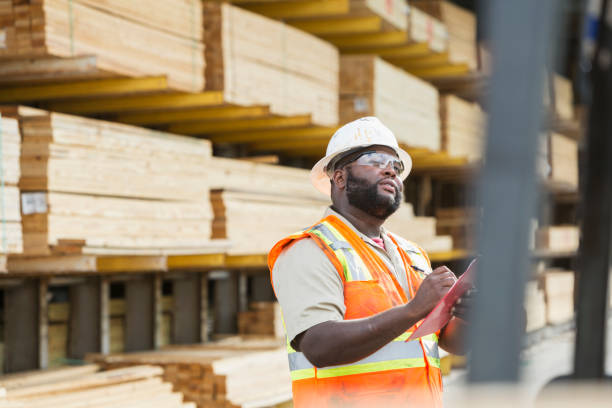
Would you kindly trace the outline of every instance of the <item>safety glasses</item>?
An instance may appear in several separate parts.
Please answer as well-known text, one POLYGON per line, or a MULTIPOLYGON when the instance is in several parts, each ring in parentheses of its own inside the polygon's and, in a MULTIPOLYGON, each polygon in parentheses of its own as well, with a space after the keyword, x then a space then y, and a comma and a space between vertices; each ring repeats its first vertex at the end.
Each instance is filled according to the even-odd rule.
POLYGON ((366 151, 356 157, 352 162, 361 165, 365 165, 374 167, 384 169, 391 165, 397 175, 400 175, 404 170, 404 166, 402 162, 396 157, 387 153, 374 151, 366 151))

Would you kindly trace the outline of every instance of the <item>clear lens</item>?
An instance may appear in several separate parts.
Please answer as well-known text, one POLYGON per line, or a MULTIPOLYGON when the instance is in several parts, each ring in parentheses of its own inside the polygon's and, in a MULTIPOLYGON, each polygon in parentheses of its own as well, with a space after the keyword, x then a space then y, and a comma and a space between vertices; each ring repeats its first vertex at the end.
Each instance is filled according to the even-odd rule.
POLYGON ((398 175, 402 173, 404 169, 403 163, 395 157, 391 155, 385 153, 377 152, 368 152, 356 159, 355 163, 362 165, 367 165, 375 167, 382 169, 386 168, 390 165, 398 175))

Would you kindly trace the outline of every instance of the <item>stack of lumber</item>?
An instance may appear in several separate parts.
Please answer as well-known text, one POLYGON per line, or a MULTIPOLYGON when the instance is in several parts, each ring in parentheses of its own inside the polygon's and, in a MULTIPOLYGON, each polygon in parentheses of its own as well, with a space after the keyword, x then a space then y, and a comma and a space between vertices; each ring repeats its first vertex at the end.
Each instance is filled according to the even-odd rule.
POLYGON ((68 331, 70 307, 69 302, 51 302, 48 306, 48 357, 49 367, 60 366, 64 364, 67 357, 68 341, 68 331))
POLYGON ((125 299, 115 298, 109 301, 110 331, 110 353, 116 353, 123 352, 125 348, 125 342, 126 306, 125 308, 126 303, 125 299))
POLYGON ((280 346, 278 341, 268 342, 269 347, 262 347, 262 341, 256 341, 254 347, 249 346, 249 341, 228 345, 211 343, 185 347, 167 348, 159 351, 111 355, 93 355, 88 358, 97 362, 107 368, 144 364, 149 364, 163 367, 163 379, 173 384, 174 390, 183 393, 186 401, 194 402, 201 408, 259 407, 270 406, 291 400, 292 395, 287 356, 285 347, 280 346))
POLYGON ((575 140, 563 135, 555 133, 550 133, 549 155, 550 173, 549 180, 554 183, 566 186, 573 189, 577 189, 579 180, 578 157, 578 142, 575 140))
POLYGON ((446 27, 448 31, 448 50, 449 58, 452 63, 466 63, 470 69, 476 69, 478 64, 477 55, 476 20, 475 15, 471 12, 445 0, 414 0, 410 3, 417 8, 440 20, 446 27))
POLYGON ((242 105, 269 105, 272 113, 282 115, 311 115, 314 125, 335 126, 338 121, 338 52, 335 47, 313 36, 285 24, 228 4, 204 3, 204 12, 206 67, 206 89, 223 91, 225 102, 242 105))
POLYGON ((281 195, 295 197, 311 198, 317 200, 322 200, 322 195, 312 185, 310 181, 310 171, 292 167, 267 164, 229 158, 212 157, 207 168, 208 180, 211 189, 222 189, 241 192, 249 192, 281 195))
POLYGON ((210 241, 210 229, 212 214, 209 199, 209 189, 206 179, 207 163, 211 156, 211 147, 208 141, 178 136, 124 125, 54 113, 46 113, 39 116, 21 117, 20 122, 23 137, 21 163, 23 169, 20 184, 23 200, 32 204, 23 208, 24 247, 26 253, 32 255, 47 255, 51 253, 74 252, 107 254, 118 253, 151 254, 185 252, 201 252, 213 247, 210 241))
MULTIPOLYGON (((20 175, 20 149, 21 137, 17 120, 13 118, 0 115, 0 172, 1 176, 0 181, 0 254, 15 253, 21 253, 23 250, 23 241, 21 221, 19 190, 17 186, 20 175)), ((6 265, 2 265, 0 269, 4 269, 6 265)))
POLYGON ((211 159, 208 171, 210 178, 212 208, 214 213, 213 230, 212 239, 227 239, 231 242, 228 253, 237 255, 258 254, 266 253, 279 239, 309 226, 322 218, 329 201, 311 186, 308 170, 245 161, 233 159, 215 157, 211 159))
POLYGON ((172 391, 172 385, 163 381, 161 377, 163 370, 158 367, 144 365, 101 372, 95 364, 85 366, 65 368, 0 377, 0 386, 6 390, 6 395, 0 398, 0 405, 17 408, 67 407, 76 408, 96 407, 100 408, 121 407, 195 408, 195 403, 183 403, 183 395, 172 391))
POLYGON ((452 237, 445 235, 436 235, 436 218, 432 217, 418 217, 414 216, 413 207, 408 203, 402 203, 398 210, 385 221, 384 227, 389 231, 418 245, 428 252, 439 252, 448 251, 453 248, 453 244, 452 237))
POLYGON ((556 226, 541 227, 536 232, 535 244, 537 249, 552 251, 567 252, 575 251, 578 249, 580 237, 580 231, 578 226, 574 225, 560 225, 556 226))
POLYGON ((0 49, 0 58, 65 57, 92 55, 96 57, 96 69, 108 75, 135 76, 166 75, 170 87, 178 90, 198 91, 204 88, 204 61, 202 7, 198 0, 153 0, 145 5, 117 0, 45 0, 37 1, 3 0, 0 9, 0 32, 5 38, 5 46, 0 49))
POLYGON ((420 43, 426 43, 429 45, 430 49, 436 52, 443 52, 447 50, 448 46, 448 38, 449 34, 446 25, 438 19, 414 7, 411 7, 408 14, 409 24, 409 35, 411 40, 420 43))
POLYGON ((555 269, 549 269, 543 274, 542 278, 546 301, 546 315, 547 323, 551 325, 564 323, 570 321, 574 315, 574 272, 565 270, 555 269))
POLYGON ((288 235, 296 232, 313 224, 323 217, 324 212, 328 205, 327 201, 293 196, 223 190, 212 190, 211 195, 212 205, 215 217, 213 223, 213 239, 228 239, 231 245, 228 253, 234 255, 263 254, 268 252, 277 241, 288 235))
POLYGON ((475 161, 482 158, 484 142, 486 121, 486 115, 478 104, 466 101, 453 95, 447 95, 440 98, 440 111, 442 150, 447 152, 451 157, 464 157, 471 161, 475 161))
POLYGON ((544 102, 550 109, 553 114, 558 118, 564 120, 571 120, 575 118, 573 94, 573 86, 571 80, 555 73, 553 73, 548 76, 544 92, 544 102))
POLYGON ((162 302, 161 333, 160 346, 164 346, 170 344, 172 341, 172 333, 174 300, 172 296, 162 296, 162 302))
POLYGON ((285 334, 279 302, 251 302, 249 305, 249 310, 238 314, 238 332, 242 335, 268 335, 280 338, 284 338, 285 334))
POLYGON ((471 249, 475 248, 475 239, 474 232, 477 219, 477 213, 474 208, 458 207, 440 208, 436 209, 436 233, 442 235, 451 235, 453 242, 454 249, 471 249))
POLYGON ((341 57, 340 84, 340 122, 345 123, 364 116, 376 116, 393 131, 400 144, 412 147, 423 147, 437 152, 441 148, 438 92, 433 86, 374 56, 349 56, 341 57))
POLYGON ((525 296, 525 308, 527 316, 526 327, 526 331, 529 332, 540 329, 546 326, 547 322, 546 318, 547 314, 547 310, 544 291, 540 287, 538 281, 530 281, 526 283, 525 296))

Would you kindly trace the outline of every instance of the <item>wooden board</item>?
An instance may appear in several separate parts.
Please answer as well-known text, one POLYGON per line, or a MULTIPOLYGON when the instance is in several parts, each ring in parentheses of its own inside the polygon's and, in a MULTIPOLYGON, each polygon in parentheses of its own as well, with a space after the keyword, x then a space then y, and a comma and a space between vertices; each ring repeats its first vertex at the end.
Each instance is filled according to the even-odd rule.
POLYGON ((574 271, 550 269, 543 274, 543 286, 546 298, 546 315, 547 323, 552 325, 565 323, 571 320, 574 315, 574 271))
POLYGON ((283 115, 311 114, 313 124, 328 126, 336 125, 338 121, 338 51, 332 46, 308 34, 287 25, 227 4, 204 3, 206 56, 206 90, 224 91, 224 101, 245 106, 260 105, 269 105, 272 113, 283 115))
POLYGON ((285 338, 285 333, 280 306, 277 302, 250 302, 248 311, 238 313, 238 332, 242 335, 265 335, 283 339, 285 338))
POLYGON ((476 16, 470 11, 445 0, 413 0, 409 3, 414 7, 425 12, 438 19, 445 25, 448 32, 448 48, 450 61, 456 63, 467 63, 471 70, 476 69, 478 65, 477 56, 476 23, 476 16))
POLYGON ((550 173, 548 178, 551 182, 569 187, 571 189, 577 189, 579 180, 578 155, 579 157, 578 146, 578 142, 564 135, 554 133, 550 133, 549 138, 548 162, 550 166, 550 173))
POLYGON ((526 331, 529 332, 543 328, 547 323, 546 316, 547 310, 544 291, 539 286, 539 281, 530 281, 526 283, 525 296, 525 308, 527 316, 526 331))
POLYGON ((170 87, 177 90, 198 91, 204 88, 204 53, 201 24, 201 6, 199 2, 186 0, 175 2, 171 0, 157 0, 144 6, 138 3, 109 0, 101 2, 89 0, 48 0, 32 3, 24 3, 18 0, 4 1, 5 5, 0 11, 0 31, 5 37, 5 47, 0 48, 0 58, 96 56, 96 69, 116 75, 135 76, 167 75, 170 87))
POLYGON ((429 84, 374 56, 342 56, 341 61, 340 86, 340 119, 342 124, 364 116, 376 116, 394 132, 399 143, 411 147, 422 147, 436 151, 440 150, 439 98, 437 90, 429 84))
POLYGON ((286 236, 309 226, 313 224, 323 217, 325 210, 328 206, 328 201, 288 196, 259 193, 249 193, 221 190, 212 190, 211 195, 214 217, 212 238, 229 239, 231 243, 228 253, 232 255, 263 254, 267 253, 276 242, 286 236))
POLYGON ((230 342, 207 343, 202 345, 180 346, 171 346, 157 351, 110 355, 90 355, 87 360, 96 361, 104 367, 121 367, 142 364, 153 364, 162 367, 164 371, 163 379, 172 383, 175 390, 183 393, 186 400, 194 402, 203 408, 270 406, 291 400, 291 387, 286 350, 277 339, 270 342, 271 337, 261 337, 253 340, 237 340, 233 337, 230 342))
POLYGON ((21 221, 19 189, 17 187, 21 172, 20 169, 20 158, 21 136, 17 119, 11 117, 10 113, 7 115, 0 109, 0 229, 0 254, 5 254, 9 253, 14 254, 22 253, 23 249, 23 239, 21 221))
POLYGON ((556 226, 541 227, 536 232, 536 238, 535 240, 536 248, 539 249, 551 251, 566 252, 576 251, 578 249, 580 233, 579 227, 574 225, 560 225, 556 226))
POLYGON ((478 104, 469 102, 452 95, 445 95, 440 98, 440 113, 442 144, 442 150, 447 152, 452 157, 465 157, 472 162, 482 159, 486 125, 486 115, 478 104))
POLYGON ((91 365, 81 368, 72 368, 40 371, 20 374, 18 379, 12 376, 6 380, 10 387, 2 400, 2 406, 30 408, 57 407, 84 408, 88 407, 107 408, 121 406, 171 408, 195 408, 194 404, 183 403, 183 396, 179 393, 172 391, 172 385, 162 381, 161 377, 163 370, 158 367, 141 365, 102 372, 97 372, 97 366, 91 365))

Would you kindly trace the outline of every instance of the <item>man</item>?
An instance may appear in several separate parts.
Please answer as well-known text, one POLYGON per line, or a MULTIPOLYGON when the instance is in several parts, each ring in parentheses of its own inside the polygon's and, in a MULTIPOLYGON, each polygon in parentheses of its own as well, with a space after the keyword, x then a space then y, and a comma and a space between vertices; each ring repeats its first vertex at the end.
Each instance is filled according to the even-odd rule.
POLYGON ((330 140, 326 156, 312 168, 311 179, 317 190, 331 196, 332 204, 321 221, 302 232, 283 239, 269 253, 269 264, 273 286, 284 315, 295 407, 374 407, 441 406, 441 376, 439 367, 438 344, 454 354, 463 351, 461 340, 464 322, 454 317, 441 332, 410 341, 406 341, 419 323, 446 293, 457 279, 446 266, 432 271, 428 257, 418 246, 388 232, 381 225, 399 206, 402 200, 403 181, 411 169, 411 157, 399 147, 393 133, 374 117, 366 117, 347 124, 339 129, 330 140))

